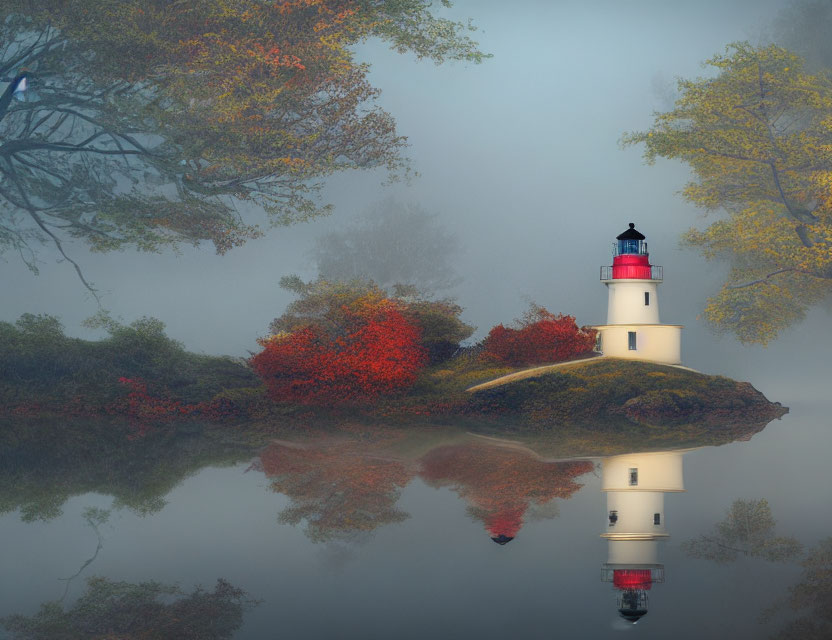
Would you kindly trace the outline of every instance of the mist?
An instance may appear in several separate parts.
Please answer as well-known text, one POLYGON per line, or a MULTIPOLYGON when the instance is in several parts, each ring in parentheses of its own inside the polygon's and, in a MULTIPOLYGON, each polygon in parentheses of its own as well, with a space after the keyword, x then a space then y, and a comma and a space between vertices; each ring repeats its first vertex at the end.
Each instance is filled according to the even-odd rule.
MULTIPOLYGON (((311 280, 317 275, 310 253, 318 236, 341 229, 389 196, 437 215, 442 227, 459 238, 459 253, 452 258, 460 282, 447 292, 465 309, 463 320, 478 327, 473 340, 483 337, 491 327, 521 315, 531 301, 577 318, 578 324, 597 324, 605 321, 607 298, 597 268, 610 263, 610 243, 632 220, 647 237, 653 263, 664 266, 664 282, 659 291, 662 322, 684 324, 682 362, 696 369, 750 381, 777 401, 816 397, 828 374, 832 343, 818 339, 830 321, 826 310, 816 310, 767 348, 743 346, 732 337, 713 335, 699 317, 708 296, 716 292, 728 268, 678 246, 678 236, 692 225, 704 226, 703 213, 681 199, 679 192, 688 179, 688 169, 680 163, 643 164, 640 148, 619 148, 622 133, 648 127, 654 110, 665 108, 673 78, 703 75, 702 62, 737 40, 759 41, 786 2, 751 0, 687 3, 598 1, 498 3, 460 0, 442 14, 458 20, 473 18, 481 48, 494 56, 480 65, 450 63, 440 66, 393 52, 380 42, 361 46, 358 57, 373 64, 369 80, 383 91, 378 103, 396 118, 400 134, 409 137, 411 166, 419 174, 411 180, 386 186, 383 171, 339 173, 328 180, 321 199, 336 205, 333 215, 301 224, 268 229, 264 236, 219 257, 209 246, 182 249, 179 254, 89 253, 81 244, 66 246, 102 295, 102 305, 126 323, 147 315, 166 322, 168 334, 190 349, 213 354, 247 355, 293 297, 278 287, 279 278, 292 273, 311 280)), ((35 276, 11 253, 4 255, 1 320, 13 321, 22 313, 47 313, 61 317, 68 335, 93 336, 80 322, 97 311, 96 302, 83 288, 70 265, 58 262, 51 246, 41 247, 40 275, 35 276)), ((256 210, 248 218, 266 224, 256 210)))

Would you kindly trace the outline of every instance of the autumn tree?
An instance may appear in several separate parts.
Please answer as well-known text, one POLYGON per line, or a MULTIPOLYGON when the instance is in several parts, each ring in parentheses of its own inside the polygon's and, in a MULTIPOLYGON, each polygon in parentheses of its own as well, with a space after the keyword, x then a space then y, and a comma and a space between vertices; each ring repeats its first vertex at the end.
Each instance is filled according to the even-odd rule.
POLYGON ((331 231, 318 237, 311 252, 320 277, 329 281, 371 280, 391 293, 395 285, 410 285, 425 293, 431 293, 451 287, 459 281, 453 266, 453 259, 459 252, 459 241, 456 235, 445 230, 438 221, 437 214, 430 214, 416 204, 407 205, 389 198, 366 211, 349 226, 337 231, 331 231))
POLYGON ((362 299, 342 310, 341 323, 328 331, 320 326, 310 325, 289 333, 275 334, 259 342, 264 349, 250 359, 253 369, 265 382, 272 397, 278 401, 325 405, 366 400, 404 390, 413 385, 419 372, 427 362, 427 353, 419 343, 420 330, 407 321, 395 303, 386 299, 378 301, 362 299))
POLYGON ((298 296, 281 316, 272 321, 269 328, 273 335, 292 332, 308 326, 316 326, 334 336, 345 321, 345 311, 362 300, 374 304, 386 299, 392 301, 408 321, 420 330, 420 344, 427 352, 430 363, 435 363, 449 357, 475 329, 461 320, 462 308, 451 299, 432 300, 413 286, 393 286, 393 292, 389 293, 373 282, 368 280, 332 281, 322 278, 307 283, 295 276, 288 276, 281 279, 280 286, 298 296))
POLYGON ((512 366, 523 366, 531 364, 556 362, 566 360, 591 352, 595 344, 595 331, 587 327, 578 327, 573 316, 556 315, 537 305, 532 304, 529 310, 516 323, 517 327, 506 327, 501 324, 491 329, 484 342, 484 356, 512 366))
POLYGON ((741 556, 762 558, 771 561, 784 561, 791 560, 800 555, 803 546, 793 537, 775 535, 774 530, 776 523, 772 516, 770 507, 765 499, 759 500, 736 500, 729 509, 724 520, 715 525, 712 532, 684 542, 682 547, 690 557, 707 559, 720 563, 732 562, 741 556))
POLYGON ((645 159, 651 164, 658 158, 680 159, 691 167, 695 179, 683 189, 684 198, 706 210, 724 213, 703 230, 691 229, 685 236, 686 243, 699 249, 706 258, 720 258, 728 261, 732 269, 720 292, 708 300, 704 316, 715 329, 733 332, 743 342, 766 343, 832 293, 832 156, 828 142, 832 125, 832 84, 826 74, 808 74, 800 57, 778 46, 753 47, 747 43, 736 43, 706 63, 716 72, 710 77, 679 81, 680 96, 672 110, 657 114, 650 130, 625 134, 624 145, 645 144, 645 159))
POLYGON ((241 219, 237 206, 244 202, 266 210, 278 225, 303 220, 329 209, 314 197, 323 177, 341 170, 382 167, 397 175, 406 170, 405 139, 397 134, 392 116, 374 104, 378 91, 367 80, 369 66, 356 61, 353 46, 369 38, 381 38, 397 51, 440 62, 449 59, 479 62, 484 56, 466 34, 467 26, 438 17, 427 0, 376 3, 372 0, 296 0, 272 3, 205 0, 177 4, 159 0, 51 0, 37 3, 9 0, 0 9, 0 79, 10 82, 22 67, 29 70, 32 95, 7 107, 0 123, 0 249, 16 251, 32 269, 37 269, 37 244, 50 243, 83 274, 64 249, 66 239, 85 242, 95 252, 128 247, 151 252, 176 244, 212 241, 220 253, 259 233, 241 219))

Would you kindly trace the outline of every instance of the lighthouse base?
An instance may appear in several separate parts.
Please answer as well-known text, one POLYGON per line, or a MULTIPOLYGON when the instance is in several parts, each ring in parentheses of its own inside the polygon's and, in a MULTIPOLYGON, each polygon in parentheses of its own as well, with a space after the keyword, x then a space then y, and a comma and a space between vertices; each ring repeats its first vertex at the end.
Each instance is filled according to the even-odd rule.
POLYGON ((643 360, 672 365, 681 364, 681 325, 645 324, 613 324, 592 327, 599 332, 599 349, 604 356, 631 359, 643 360))

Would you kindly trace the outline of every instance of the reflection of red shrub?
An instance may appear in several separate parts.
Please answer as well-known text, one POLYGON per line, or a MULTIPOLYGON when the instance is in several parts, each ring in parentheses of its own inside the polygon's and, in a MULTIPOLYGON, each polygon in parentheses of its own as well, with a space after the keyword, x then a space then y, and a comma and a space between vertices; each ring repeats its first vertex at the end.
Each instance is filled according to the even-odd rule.
POLYGON ((262 341, 264 350, 252 358, 251 363, 256 373, 264 380, 273 398, 280 401, 310 404, 327 404, 354 401, 394 392, 408 387, 414 383, 417 375, 427 362, 427 351, 419 344, 420 330, 408 322, 392 301, 382 300, 343 309, 343 325, 335 332, 325 332, 320 326, 310 325, 287 334, 281 334, 262 341))
MULTIPOLYGON (((520 503, 516 505, 506 505, 492 512, 484 511, 483 516, 487 532, 494 538, 498 538, 502 536, 506 538, 514 538, 523 526, 523 519, 528 506, 527 503, 520 503)), ((473 513, 479 515, 479 510, 473 510, 473 513)))
POLYGON ((492 537, 514 538, 522 526, 524 515, 530 504, 544 505, 556 498, 567 499, 582 486, 574 479, 593 470, 593 464, 587 461, 545 462, 536 458, 528 452, 477 443, 444 446, 433 449, 420 459, 420 476, 428 485, 436 487, 449 486, 469 503, 471 516, 481 520, 492 537))
POLYGON ((513 366, 522 366, 530 364, 563 361, 590 352, 595 344, 595 331, 584 327, 578 328, 574 317, 561 314, 555 315, 540 307, 533 307, 521 323, 520 328, 508 328, 500 324, 491 330, 484 343, 486 356, 513 366))

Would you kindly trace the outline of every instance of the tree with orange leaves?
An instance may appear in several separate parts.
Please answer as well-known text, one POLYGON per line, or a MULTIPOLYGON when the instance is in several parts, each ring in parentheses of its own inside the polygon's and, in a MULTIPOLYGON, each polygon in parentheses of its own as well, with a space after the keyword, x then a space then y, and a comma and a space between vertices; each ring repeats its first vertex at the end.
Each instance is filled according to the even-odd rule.
POLYGON ((263 351, 253 356, 250 362, 254 370, 264 381, 274 399, 285 402, 326 405, 365 401, 380 395, 391 394, 409 387, 416 381, 417 374, 427 364, 428 352, 420 343, 421 329, 405 317, 403 305, 394 300, 369 293, 331 309, 316 322, 308 322, 290 331, 280 332, 260 341, 263 351))
POLYGON ((324 404, 359 401, 404 390, 416 382, 417 375, 427 364, 445 360, 474 329, 458 319, 463 309, 449 300, 427 300, 407 289, 397 288, 397 293, 392 296, 371 281, 330 282, 322 279, 306 283, 296 276, 281 278, 280 285, 298 296, 270 326, 271 335, 259 342, 264 349, 250 360, 252 366, 269 388, 273 399, 308 404, 324 404))
MULTIPOLYGON (((0 207, 7 211, 0 226, 0 250, 13 249, 35 270, 35 244, 50 241, 69 262, 62 241, 68 237, 85 241, 93 250, 105 251, 130 247, 150 252, 183 242, 212 241, 220 253, 259 233, 242 220, 235 205, 247 201, 265 209, 276 223, 287 224, 328 210, 313 197, 321 178, 340 170, 383 167, 396 176, 406 170, 405 139, 396 132, 394 119, 374 103, 379 92, 367 80, 369 66, 355 61, 353 45, 375 37, 390 43, 394 50, 441 62, 449 58, 479 62, 484 56, 466 35, 467 26, 435 16, 429 0, 296 0, 280 2, 205 0, 172 3, 166 0, 5 0, 0 9, 0 81, 9 81, 27 67, 31 98, 7 108, 0 122, 0 207)), ((84 284, 94 290, 73 261, 84 284)))

